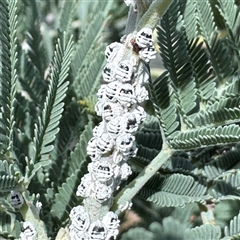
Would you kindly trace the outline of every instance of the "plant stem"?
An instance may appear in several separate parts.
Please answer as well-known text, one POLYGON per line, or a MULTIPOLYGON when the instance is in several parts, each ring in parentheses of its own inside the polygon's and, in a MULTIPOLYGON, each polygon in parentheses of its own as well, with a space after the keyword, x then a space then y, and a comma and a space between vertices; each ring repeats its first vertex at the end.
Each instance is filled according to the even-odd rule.
POLYGON ((146 183, 160 168, 169 158, 172 154, 172 150, 170 150, 164 143, 162 151, 161 149, 161 151, 143 171, 129 184, 115 197, 115 199, 114 203, 112 207, 112 211, 116 212, 116 214, 118 214, 122 211, 120 211, 121 206, 124 206, 132 200, 132 199, 146 183))
POLYGON ((128 14, 128 18, 127 23, 125 30, 125 34, 127 35, 133 32, 134 32, 136 24, 137 16, 137 12, 135 12, 133 6, 130 6, 128 14))
POLYGON ((172 0, 154 0, 146 12, 142 17, 138 23, 136 29, 138 31, 142 29, 143 27, 147 27, 153 29, 154 29, 156 25, 159 20, 164 14, 165 13, 172 2, 172 0))

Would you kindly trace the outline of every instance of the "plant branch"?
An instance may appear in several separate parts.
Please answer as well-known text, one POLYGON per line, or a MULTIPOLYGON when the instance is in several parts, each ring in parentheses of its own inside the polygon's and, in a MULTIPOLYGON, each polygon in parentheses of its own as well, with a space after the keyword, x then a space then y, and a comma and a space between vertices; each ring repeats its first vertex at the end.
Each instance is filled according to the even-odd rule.
POLYGON ((145 13, 139 21, 136 27, 137 32, 138 31, 145 27, 153 29, 155 28, 158 21, 164 14, 165 13, 172 2, 172 0, 154 0, 145 13))
POLYGON ((120 210, 122 206, 124 206, 132 200, 132 199, 146 183, 146 182, 150 180, 151 178, 161 167, 169 158, 172 154, 172 150, 171 150, 165 145, 163 145, 163 149, 161 151, 143 171, 129 184, 124 188, 122 190, 115 198, 115 201, 112 207, 112 211, 115 211, 118 215, 120 212, 120 210))
POLYGON ((138 12, 134 11, 134 7, 132 6, 130 6, 128 14, 127 24, 125 30, 125 34, 127 35, 133 32, 135 29, 137 17, 137 13, 138 12))

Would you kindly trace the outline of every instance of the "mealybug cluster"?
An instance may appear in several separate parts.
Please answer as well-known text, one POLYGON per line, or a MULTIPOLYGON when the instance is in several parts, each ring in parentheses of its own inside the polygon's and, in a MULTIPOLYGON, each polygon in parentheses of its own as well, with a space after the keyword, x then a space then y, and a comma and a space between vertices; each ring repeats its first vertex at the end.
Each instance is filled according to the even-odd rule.
POLYGON ((27 221, 26 220, 23 224, 20 235, 20 239, 18 240, 36 240, 37 238, 37 232, 34 226, 31 222, 27 221))
MULTIPOLYGON (((103 82, 97 94, 98 100, 95 107, 97 115, 102 116, 102 122, 93 129, 93 136, 88 143, 87 149, 87 153, 91 160, 88 166, 89 173, 83 176, 77 190, 77 196, 84 198, 84 206, 78 206, 72 209, 70 215, 71 220, 70 231, 70 235, 71 239, 86 239, 105 240, 116 239, 118 232, 119 223, 118 216, 112 212, 108 212, 103 216, 96 220, 95 215, 91 213, 92 200, 97 204, 110 207, 113 199, 113 192, 119 188, 121 181, 127 179, 132 172, 130 167, 127 162, 132 157, 136 156, 137 150, 134 134, 146 117, 146 113, 140 104, 148 99, 148 92, 145 87, 149 78, 149 72, 145 65, 147 63, 154 58, 156 53, 152 38, 152 30, 148 28, 143 28, 138 32, 128 35, 122 43, 114 42, 107 46, 105 52, 107 63, 102 71, 103 82)), ((120 206, 121 210, 131 207, 131 203, 126 203, 126 206, 120 206)), ((128 4, 135 4, 134 0, 129 1, 124 1, 128 4)))

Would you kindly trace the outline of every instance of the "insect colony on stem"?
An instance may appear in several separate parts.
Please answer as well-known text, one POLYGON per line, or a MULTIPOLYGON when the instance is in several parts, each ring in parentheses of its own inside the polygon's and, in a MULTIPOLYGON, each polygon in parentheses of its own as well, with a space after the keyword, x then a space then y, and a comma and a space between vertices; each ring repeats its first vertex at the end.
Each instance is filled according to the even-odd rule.
MULTIPOLYGON (((140 103, 148 99, 148 92, 145 87, 149 78, 149 72, 145 64, 155 57, 156 53, 153 43, 152 36, 152 30, 148 28, 144 28, 137 32, 132 33, 124 37, 121 43, 117 42, 112 43, 106 47, 105 54, 107 63, 102 72, 103 83, 97 93, 98 100, 95 107, 97 115, 102 116, 102 122, 93 129, 93 137, 88 141, 87 152, 91 160, 88 166, 88 173, 83 176, 77 190, 77 196, 84 198, 83 203, 84 206, 78 206, 73 208, 70 213, 71 225, 69 226, 71 239, 86 239, 101 240, 116 239, 118 232, 119 223, 118 216, 109 210, 105 215, 101 214, 101 220, 95 213, 96 209, 91 209, 94 201, 98 206, 107 206, 107 210, 111 207, 113 200, 113 192, 118 189, 122 180, 126 180, 132 172, 130 166, 126 163, 130 157, 136 156, 137 150, 134 134, 147 115, 140 103)), ((132 204, 128 203, 120 207, 122 211, 129 207, 132 204)))

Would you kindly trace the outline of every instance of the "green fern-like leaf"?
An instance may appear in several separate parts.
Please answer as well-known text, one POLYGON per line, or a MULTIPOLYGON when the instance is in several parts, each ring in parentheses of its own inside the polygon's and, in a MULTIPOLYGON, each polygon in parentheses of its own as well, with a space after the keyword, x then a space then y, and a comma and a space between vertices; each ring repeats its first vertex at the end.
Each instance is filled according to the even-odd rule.
POLYGON ((12 189, 17 189, 19 186, 19 178, 16 173, 17 173, 14 165, 12 164, 9 165, 7 161, 5 159, 4 161, 0 161, 0 192, 4 192, 14 190, 12 189))
POLYGON ((77 174, 73 174, 67 179, 65 183, 64 183, 59 187, 58 192, 55 196, 55 201, 51 208, 51 214, 52 216, 56 221, 61 223, 61 220, 68 218, 68 216, 72 207, 78 205, 78 200, 75 193, 77 188, 78 180, 79 179, 77 174))
POLYGON ((183 19, 185 28, 186 34, 189 40, 193 39, 196 37, 197 33, 197 19, 195 10, 195 6, 193 1, 183 0, 185 1, 179 1, 181 15, 183 15, 183 19))
POLYGON ((85 127, 85 129, 81 135, 78 143, 73 151, 72 151, 68 166, 66 168, 69 178, 63 183, 61 187, 58 188, 58 192, 56 195, 55 202, 52 207, 52 213, 53 217, 59 220, 66 218, 70 211, 72 207, 77 205, 79 201, 75 194, 77 187, 80 182, 79 181, 86 171, 87 161, 86 163, 87 154, 86 150, 87 144, 90 139, 92 135, 92 122, 90 121, 85 127), (61 211, 58 210, 61 209, 61 211))
POLYGON ((219 240, 221 237, 221 228, 219 226, 209 225, 211 224, 206 224, 199 227, 196 227, 190 230, 186 235, 186 239, 189 239, 189 236, 192 239, 204 240, 206 239, 219 240))
POLYGON ((206 191, 206 186, 199 181, 195 181, 193 177, 189 176, 185 176, 180 174, 173 174, 162 177, 157 175, 151 180, 146 184, 146 186, 141 189, 138 195, 149 201, 161 206, 165 206, 169 207, 172 206, 176 207, 183 206, 187 203, 202 201, 204 202, 209 196, 205 195, 206 191))
POLYGON ((77 187, 79 183, 79 179, 83 176, 83 172, 79 169, 86 169, 86 161, 78 166, 79 170, 76 170, 74 174, 73 174, 58 188, 58 192, 54 195, 55 199, 54 203, 51 208, 51 214, 54 219, 61 224, 61 220, 67 219, 70 212, 73 207, 78 205, 80 202, 76 195, 76 193, 77 187))
POLYGON ((196 105, 196 84, 192 76, 192 67, 190 61, 190 57, 188 51, 188 46, 187 37, 184 29, 182 23, 182 16, 178 13, 180 13, 179 5, 178 1, 174 1, 169 9, 162 19, 160 25, 158 29, 158 42, 161 50, 161 54, 164 66, 168 70, 170 78, 177 90, 176 93, 181 105, 182 117, 184 114, 188 115, 196 105))
POLYGON ((0 1, 1 14, 2 16, 0 19, 0 28, 1 32, 0 37, 0 66, 1 88, 1 95, 0 102, 1 106, 0 113, 1 114, 0 119, 0 134, 1 152, 5 152, 8 148, 12 146, 13 139, 14 113, 15 97, 17 76, 16 72, 17 54, 16 50, 17 46, 16 31, 17 24, 16 11, 16 7, 17 1, 8 1, 0 1))
POLYGON ((149 227, 150 231, 154 233, 155 237, 155 239, 181 239, 183 240, 184 238, 184 231, 186 227, 185 225, 181 223, 176 219, 175 219, 172 217, 168 217, 164 218, 161 225, 157 222, 153 222, 149 227), (172 231, 172 229, 175 229, 175 231, 172 231))
POLYGON ((239 151, 234 150, 229 152, 228 152, 219 157, 215 159, 214 159, 206 165, 204 167, 204 171, 208 179, 211 180, 217 179, 220 177, 222 177, 225 172, 234 168, 237 169, 238 167, 238 166, 240 155, 239 151))
POLYGON ((217 182, 212 191, 214 196, 217 200, 226 200, 230 199, 231 200, 236 199, 240 199, 240 193, 239 189, 240 181, 240 173, 237 169, 237 171, 230 172, 229 174, 223 175, 223 176, 222 180, 217 181, 217 182))
MULTIPOLYGON (((39 8, 38 4, 36 0, 32 0, 34 1, 27 2, 24 7, 23 12, 25 13, 24 18, 24 24, 26 28, 24 33, 26 38, 27 51, 27 55, 29 58, 28 60, 35 66, 38 71, 38 76, 41 77, 41 80, 45 79, 44 78, 44 73, 49 63, 49 59, 47 58, 46 49, 44 45, 43 38, 43 37, 40 30, 40 23, 39 19, 40 17, 39 8)), ((44 82, 42 82, 43 86, 44 82)))
POLYGON ((133 161, 135 165, 140 166, 142 168, 148 165, 154 157, 156 157, 159 152, 159 151, 139 145, 136 147, 138 148, 136 157, 131 161, 133 161))
POLYGON ((159 119, 164 130, 166 136, 170 136, 178 130, 180 129, 180 123, 178 111, 176 104, 176 98, 174 93, 174 89, 171 84, 169 78, 167 71, 160 76, 160 77, 150 84, 151 94, 151 99, 153 102, 157 116, 159 119))
POLYGON ((42 74, 39 69, 35 66, 33 61, 29 57, 29 56, 24 53, 23 54, 21 58, 22 62, 21 61, 22 66, 22 70, 19 76, 19 81, 23 90, 26 91, 29 96, 29 97, 41 110, 42 104, 46 96, 48 86, 46 81, 44 79, 42 74))
POLYGON ((224 89, 223 88, 222 94, 223 98, 227 98, 231 96, 233 96, 233 98, 235 98, 239 96, 240 86, 240 79, 238 75, 239 74, 237 74, 233 76, 231 82, 227 82, 224 89))
POLYGON ((137 147, 138 148, 136 156, 130 160, 132 164, 132 166, 138 168, 136 169, 141 169, 147 165, 148 164, 149 164, 152 159, 157 156, 162 147, 162 139, 161 134, 159 128, 159 124, 157 118, 153 116, 147 116, 146 120, 143 122, 139 130, 135 135, 136 139, 137 147))
POLYGON ((76 76, 76 78, 74 82, 75 89, 78 94, 80 98, 85 98, 94 94, 97 90, 100 84, 99 81, 104 63, 105 63, 105 58, 103 54, 100 54, 96 55, 96 52, 100 53, 104 52, 105 46, 102 44, 96 48, 93 49, 88 53, 88 57, 84 60, 89 62, 88 63, 87 67, 85 64, 87 63, 83 63, 84 65, 79 70, 80 73, 76 76))
MULTIPOLYGON (((200 41, 199 37, 189 40, 188 49, 191 61, 192 67, 193 72, 192 73, 195 80, 196 81, 197 95, 200 101, 204 102, 209 99, 212 96, 214 89, 215 91, 216 83, 215 79, 212 75, 211 66, 209 62, 209 58, 206 52, 203 48, 203 42, 200 41)), ((198 103, 198 106, 201 110, 201 104, 198 103)))
POLYGON ((210 43, 211 41, 211 37, 216 28, 216 27, 215 23, 211 6, 209 1, 200 1, 194 0, 195 8, 196 9, 198 18, 197 17, 198 22, 199 30, 201 36, 203 36, 206 41, 206 42, 210 43))
POLYGON ((104 25, 108 19, 109 11, 114 3, 113 1, 107 1, 103 0, 105 1, 96 2, 92 7, 91 21, 86 24, 83 34, 80 39, 76 46, 73 57, 73 60, 71 65, 72 73, 74 79, 73 86, 78 98, 83 98, 95 93, 99 84, 102 69, 104 62, 104 54, 96 54, 96 52, 104 52, 104 48, 105 46, 102 42, 98 42, 99 36, 103 29, 104 25))
POLYGON ((84 129, 84 128, 88 121, 87 116, 85 113, 85 111, 81 110, 77 102, 71 102, 67 107, 60 122, 60 130, 56 140, 55 139, 55 144, 53 152, 51 153, 51 157, 58 166, 57 162, 59 158, 63 158, 63 159, 67 157, 67 152, 73 149, 73 142, 76 141, 84 129))
MULTIPOLYGON (((16 95, 16 99, 15 112, 17 117, 16 120, 16 124, 15 122, 16 127, 20 133, 28 138, 28 140, 33 139, 34 135, 34 125, 36 120, 39 115, 39 111, 40 109, 36 106, 34 102, 27 99, 17 92, 16 95)), ((20 147, 15 144, 17 144, 15 141, 14 146, 16 148, 20 147)), ((17 140, 15 137, 14 141, 17 140)), ((24 146, 27 148, 27 145, 24 146)), ((28 151, 23 151, 26 152, 28 151)))
POLYGON ((189 131, 179 133, 174 139, 169 140, 170 145, 174 148, 177 149, 188 149, 200 147, 204 147, 214 145, 219 145, 229 143, 233 143, 239 141, 239 138, 240 130, 239 126, 235 124, 233 124, 226 126, 222 127, 220 126, 216 128, 200 127, 198 129, 188 130, 189 131))
POLYGON ((0 175, 0 192, 9 191, 13 190, 11 189, 16 189, 18 185, 17 178, 13 176, 6 175, 2 175, 1 177, 0 175))
POLYGON ((229 34, 229 35, 233 41, 234 42, 235 42, 237 46, 238 41, 239 43, 238 25, 238 24, 240 20, 240 16, 238 8, 234 1, 230 1, 218 0, 218 1, 220 4, 219 10, 225 21, 226 28, 229 34))
POLYGON ((71 25, 73 20, 74 14, 74 13, 76 10, 76 1, 70 1, 72 2, 66 1, 65 0, 62 4, 61 8, 61 12, 60 12, 57 24, 56 24, 59 29, 63 32, 65 32, 69 34, 71 34, 71 25))
POLYGON ((162 171, 169 173, 173 173, 176 172, 186 174, 190 174, 193 172, 194 168, 194 167, 190 162, 187 156, 182 152, 176 152, 162 167, 161 170, 162 171))
POLYGON ((233 218, 230 222, 229 226, 225 226, 224 231, 225 237, 223 239, 225 240, 230 239, 228 240, 233 239, 239 239, 240 237, 240 212, 238 215, 233 218))
POLYGON ((161 50, 161 54, 163 62, 164 67, 168 70, 170 80, 169 84, 169 89, 164 95, 168 94, 174 98, 170 99, 170 105, 172 109, 165 109, 169 111, 165 112, 162 108, 161 114, 161 118, 164 126, 171 121, 175 121, 177 127, 177 118, 170 118, 169 112, 177 113, 182 126, 184 124, 191 127, 191 123, 186 116, 196 107, 196 98, 197 100, 196 91, 196 84, 192 75, 192 66, 190 60, 190 56, 188 52, 188 46, 187 37, 182 24, 182 15, 180 15, 179 3, 175 1, 171 6, 167 12, 163 17, 158 28, 158 42, 161 50), (173 111, 173 105, 175 102, 175 111, 173 111))
POLYGON ((207 49, 209 53, 209 58, 215 74, 219 81, 221 81, 226 77, 230 75, 233 71, 231 60, 229 54, 226 54, 226 44, 224 45, 222 40, 218 38, 217 29, 214 19, 213 12, 210 5, 209 1, 201 2, 203 1, 195 1, 196 10, 199 16, 198 21, 199 28, 200 32, 199 34, 204 38, 207 49), (225 62, 228 62, 228 66, 226 66, 225 62))
POLYGON ((133 228, 128 231, 128 232, 123 234, 121 238, 121 240, 126 240, 143 239, 154 240, 155 238, 154 239, 154 234, 149 231, 145 230, 147 229, 141 228, 133 228))
POLYGON ((56 50, 53 62, 53 66, 52 71, 50 77, 50 84, 46 100, 43 111, 42 117, 39 121, 39 126, 36 125, 35 134, 35 145, 34 162, 46 160, 49 158, 48 155, 53 149, 52 143, 56 136, 59 130, 58 127, 64 105, 63 101, 67 91, 69 82, 65 81, 66 77, 67 77, 70 63, 73 46, 73 41, 72 43, 71 38, 68 42, 65 34, 62 44, 59 39, 56 46, 56 50))
POLYGON ((84 130, 80 137, 79 141, 74 150, 75 151, 72 151, 70 156, 71 158, 71 162, 69 162, 69 164, 68 173, 71 174, 72 172, 76 172, 74 171, 79 168, 79 164, 80 164, 86 160, 87 156, 87 150, 86 150, 88 142, 92 136, 93 122, 90 120, 88 124, 89 125, 86 125, 84 130))
POLYGON ((224 200, 238 200, 240 199, 240 195, 239 191, 236 187, 232 187, 232 186, 223 181, 218 181, 216 185, 215 184, 213 191, 212 189, 212 193, 213 197, 219 201, 224 200))
MULTIPOLYGON (((40 9, 37 2, 35 0, 26 2, 23 1, 20 5, 19 18, 23 17, 21 23, 23 28, 21 31, 25 38, 25 40, 22 45, 22 51, 19 50, 19 58, 21 66, 19 73, 19 80, 21 87, 27 94, 30 99, 42 110, 42 104, 45 100, 47 92, 48 86, 47 82, 45 78, 46 72, 50 62, 47 52, 43 37, 40 30, 41 25, 39 20, 40 16, 40 9)), ((49 45, 51 42, 49 40, 49 45)))
MULTIPOLYGON (((76 123, 74 130, 65 129, 68 131, 65 136, 67 138, 63 140, 62 147, 60 142, 58 148, 59 152, 52 151, 51 157, 55 160, 48 171, 49 173, 49 178, 52 182, 51 186, 56 190, 57 186, 58 186, 65 182, 67 177, 74 173, 80 164, 85 161, 87 155, 86 150, 87 144, 92 135, 91 130, 92 132, 92 124, 91 120, 87 125, 86 124, 84 130, 82 124, 87 120, 80 114, 83 113, 79 111, 77 115, 76 112, 71 115, 78 118, 70 123, 76 123), (71 148, 71 145, 75 140, 77 131, 80 135, 80 138, 73 151, 71 148), (71 155, 71 159, 67 159, 66 153, 68 149, 68 151, 72 150, 71 155), (80 131, 83 129, 82 133, 80 131)), ((71 125, 67 126, 71 128, 71 125)), ((71 109, 72 110, 75 108, 71 109)))
POLYGON ((221 98, 216 101, 211 105, 206 107, 206 111, 202 111, 195 115, 193 121, 196 127, 197 126, 202 126, 202 125, 211 127, 214 126, 231 124, 231 123, 239 121, 240 117, 240 110, 239 105, 240 97, 238 96, 234 97, 233 95, 228 97, 221 96, 221 98))
POLYGON ((235 70, 233 66, 232 57, 231 58, 231 53, 228 48, 228 39, 226 38, 220 38, 216 32, 213 34, 212 41, 212 46, 210 51, 209 49, 210 55, 210 60, 211 60, 214 71, 220 82, 221 81, 232 76, 235 70), (226 62, 228 62, 227 66, 226 62))
POLYGON ((20 233, 21 229, 21 225, 19 221, 18 221, 16 217, 14 208, 5 200, 0 200, 0 216, 1 214, 0 223, 0 238, 10 239, 14 240, 19 238, 20 233))
MULTIPOLYGON (((155 131, 157 132, 138 131, 135 135, 136 139, 136 141, 138 144, 143 146, 146 147, 157 150, 158 152, 161 149, 162 141, 160 132, 155 131)), ((159 129, 158 125, 157 128, 159 129)))

